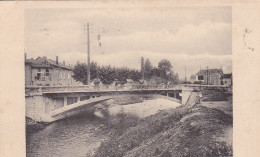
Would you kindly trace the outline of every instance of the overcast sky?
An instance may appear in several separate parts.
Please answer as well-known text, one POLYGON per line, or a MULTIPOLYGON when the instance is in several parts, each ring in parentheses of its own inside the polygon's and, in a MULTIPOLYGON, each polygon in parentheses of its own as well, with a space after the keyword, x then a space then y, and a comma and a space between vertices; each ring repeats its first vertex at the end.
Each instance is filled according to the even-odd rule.
POLYGON ((25 48, 28 58, 35 58, 39 56, 46 56, 51 59, 55 59, 55 56, 59 56, 60 61, 66 60, 66 64, 74 64, 78 61, 86 63, 87 57, 86 33, 84 33, 84 24, 90 22, 90 40, 91 60, 97 62, 101 65, 124 66, 132 68, 140 69, 140 57, 148 58, 155 67, 161 59, 166 59, 170 60, 173 66, 173 70, 178 73, 183 78, 185 74, 185 65, 187 70, 187 78, 199 71, 200 67, 204 70, 207 66, 210 68, 218 68, 222 67, 225 73, 231 72, 232 68, 232 16, 231 7, 212 7, 180 8, 172 8, 104 8, 82 9, 29 9, 25 11, 25 48), (100 40, 97 38, 100 34, 100 40))

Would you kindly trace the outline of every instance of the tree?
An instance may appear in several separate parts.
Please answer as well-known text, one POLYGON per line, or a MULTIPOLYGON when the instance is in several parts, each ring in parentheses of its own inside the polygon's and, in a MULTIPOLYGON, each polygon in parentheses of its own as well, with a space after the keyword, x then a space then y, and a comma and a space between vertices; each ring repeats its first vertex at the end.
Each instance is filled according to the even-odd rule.
POLYGON ((87 84, 87 65, 84 63, 77 63, 73 69, 73 73, 72 77, 77 81, 84 83, 82 84, 87 84))
MULTIPOLYGON (((87 84, 87 68, 88 66, 84 63, 77 63, 75 67, 73 69, 73 73, 72 77, 77 81, 84 83, 82 84, 87 84)), ((98 67, 96 62, 91 62, 90 67, 90 77, 91 75, 90 79, 92 80, 96 78, 97 78, 98 72, 99 67, 98 67)))
MULTIPOLYGON (((90 67, 90 72, 91 80, 94 80, 95 78, 99 78, 102 83, 107 85, 112 84, 116 79, 119 84, 125 84, 127 81, 127 79, 131 79, 134 81, 139 81, 141 77, 140 71, 132 69, 128 69, 127 67, 116 68, 109 66, 111 65, 99 67, 96 62, 91 62, 90 67)), ((73 72, 74 73, 72 77, 77 81, 79 81, 83 83, 83 84, 87 84, 87 65, 84 63, 76 63, 78 64, 74 67, 73 72)))
POLYGON ((169 75, 171 72, 172 66, 169 60, 165 59, 161 60, 158 64, 158 68, 160 72, 160 77, 164 78, 165 79, 169 78, 166 76, 169 75))
POLYGON ((152 75, 152 72, 151 74, 153 67, 150 61, 148 60, 150 59, 146 59, 144 66, 144 73, 145 79, 150 79, 152 75))
POLYGON ((99 73, 99 77, 100 79, 103 84, 108 84, 106 85, 113 83, 115 81, 116 75, 116 71, 114 67, 113 69, 110 65, 108 66, 104 66, 100 68, 99 73))

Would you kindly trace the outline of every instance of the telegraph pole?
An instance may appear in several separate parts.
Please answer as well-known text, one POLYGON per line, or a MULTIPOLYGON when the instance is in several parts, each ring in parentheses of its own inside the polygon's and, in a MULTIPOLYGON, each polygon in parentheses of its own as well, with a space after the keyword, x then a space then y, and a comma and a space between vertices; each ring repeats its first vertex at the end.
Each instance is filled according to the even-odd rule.
POLYGON ((141 71, 143 81, 144 79, 144 69, 145 71, 144 66, 144 57, 141 57, 141 71))
POLYGON ((87 50, 88 54, 87 63, 88 63, 87 70, 87 80, 89 86, 90 84, 90 43, 89 39, 90 41, 89 36, 89 23, 87 23, 87 50))
POLYGON ((187 82, 186 71, 186 65, 185 68, 185 82, 187 82))
POLYGON ((207 68, 207 85, 209 85, 208 80, 209 82, 208 75, 208 65, 207 68))

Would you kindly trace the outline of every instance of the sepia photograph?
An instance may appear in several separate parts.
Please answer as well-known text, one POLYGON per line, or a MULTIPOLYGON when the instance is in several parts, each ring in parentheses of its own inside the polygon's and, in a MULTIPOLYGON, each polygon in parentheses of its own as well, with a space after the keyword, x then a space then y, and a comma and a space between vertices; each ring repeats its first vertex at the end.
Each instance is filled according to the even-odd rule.
POLYGON ((232 63, 232 6, 224 6, 169 7, 121 7, 77 8, 24 8, 24 53, 25 115, 26 157, 33 157, 127 157, 139 156, 162 157, 188 157, 233 156, 233 86, 232 63))

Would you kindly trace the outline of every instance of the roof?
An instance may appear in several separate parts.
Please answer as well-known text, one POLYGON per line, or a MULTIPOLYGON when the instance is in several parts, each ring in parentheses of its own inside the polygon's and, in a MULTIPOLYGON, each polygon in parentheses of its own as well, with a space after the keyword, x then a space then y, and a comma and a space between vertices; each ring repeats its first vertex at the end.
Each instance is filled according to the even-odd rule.
POLYGON ((208 69, 204 70, 200 70, 196 75, 206 75, 208 73, 209 74, 218 73, 223 74, 223 70, 221 69, 208 69))
POLYGON ((57 66, 56 61, 48 59, 47 58, 47 62, 53 66, 54 66, 66 69, 70 70, 74 69, 72 67, 68 66, 65 65, 59 62, 59 63, 57 66))
POLYGON ((52 68, 52 66, 46 62, 42 60, 30 59, 28 59, 24 62, 27 64, 29 64, 33 67, 40 68, 40 67, 45 68, 52 68))
POLYGON ((224 74, 220 77, 223 79, 224 78, 232 78, 232 73, 228 74, 224 74))
POLYGON ((72 70, 72 67, 68 66, 65 65, 59 62, 59 64, 56 64, 56 61, 42 57, 38 57, 37 59, 27 59, 25 60, 25 64, 29 64, 33 67, 40 68, 51 68, 56 67, 65 69, 70 70, 72 70))

